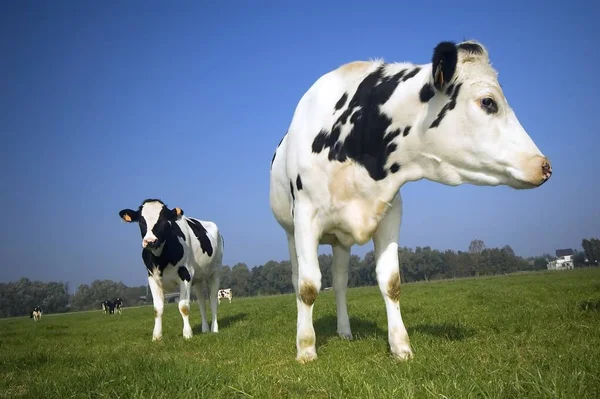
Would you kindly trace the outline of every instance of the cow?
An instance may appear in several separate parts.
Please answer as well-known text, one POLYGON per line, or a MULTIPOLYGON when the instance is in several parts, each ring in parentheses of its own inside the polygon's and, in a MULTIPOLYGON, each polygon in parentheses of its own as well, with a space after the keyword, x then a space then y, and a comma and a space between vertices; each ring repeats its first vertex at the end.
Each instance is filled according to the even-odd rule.
POLYGON ((115 303, 109 300, 105 300, 101 303, 103 311, 106 314, 114 314, 115 307, 115 303))
POLYGON ((271 160, 269 201, 274 217, 286 233, 297 305, 296 360, 303 364, 317 359, 313 321, 313 307, 322 286, 317 251, 319 244, 331 245, 333 253, 332 270, 337 312, 337 333, 343 338, 352 339, 346 300, 350 247, 373 241, 376 260, 376 277, 386 308, 389 348, 394 359, 405 360, 413 357, 408 334, 400 313, 400 279, 397 248, 402 214, 401 188, 405 183, 425 179, 447 185, 509 186, 515 189, 534 189, 547 182, 552 173, 551 165, 522 126, 505 98, 485 46, 474 39, 461 42, 441 41, 434 46, 430 64, 389 63, 379 59, 347 63, 320 76, 299 100, 287 131, 279 143, 271 160))
POLYGON ((119 296, 114 302, 115 307, 116 311, 120 314, 122 314, 122 306, 123 302, 121 298, 119 296))
POLYGON ((162 339, 162 317, 164 305, 164 291, 170 292, 179 285, 180 293, 178 307, 183 320, 183 339, 192 338, 193 333, 189 322, 190 302, 190 290, 193 288, 198 299, 202 321, 202 332, 209 332, 203 290, 209 287, 209 295, 212 317, 210 332, 218 333, 217 310, 217 295, 220 283, 220 271, 224 248, 224 241, 217 225, 213 222, 185 216, 183 210, 177 207, 169 209, 165 203, 159 199, 145 199, 137 210, 124 209, 119 212, 120 217, 127 223, 138 223, 142 239, 142 258, 148 272, 148 283, 152 293, 155 315, 155 323, 152 337, 154 341, 162 339))
POLYGON ((232 299, 232 293, 231 288, 227 288, 229 289, 220 289, 218 292, 218 303, 220 304, 221 299, 227 298, 229 299, 229 303, 231 303, 232 299))
POLYGON ((43 312, 41 307, 37 306, 36 307, 35 306, 30 314, 30 318, 33 318, 35 322, 36 321, 40 320, 43 312))

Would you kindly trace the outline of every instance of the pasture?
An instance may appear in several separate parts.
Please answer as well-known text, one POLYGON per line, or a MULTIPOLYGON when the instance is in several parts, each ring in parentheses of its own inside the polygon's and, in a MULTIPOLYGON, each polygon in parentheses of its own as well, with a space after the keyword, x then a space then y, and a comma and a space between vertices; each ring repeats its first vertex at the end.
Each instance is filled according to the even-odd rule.
POLYGON ((63 398, 172 398, 227 397, 284 398, 290 397, 347 398, 600 398, 600 269, 588 269, 561 272, 545 272, 403 285, 401 296, 402 315, 409 332, 415 358, 407 363, 394 361, 389 355, 384 304, 377 287, 354 288, 348 291, 348 306, 355 340, 346 342, 336 336, 335 304, 333 291, 322 292, 317 299, 314 313, 318 358, 315 362, 300 366, 295 360, 296 305, 292 295, 246 298, 233 298, 233 302, 223 301, 219 307, 220 333, 200 334, 198 305, 194 302, 190 319, 196 335, 188 342, 181 337, 182 320, 175 305, 167 304, 163 318, 163 342, 152 342, 153 307, 125 308, 122 315, 105 315, 100 310, 66 315, 44 315, 39 323, 27 318, 0 320, 0 397, 63 398))

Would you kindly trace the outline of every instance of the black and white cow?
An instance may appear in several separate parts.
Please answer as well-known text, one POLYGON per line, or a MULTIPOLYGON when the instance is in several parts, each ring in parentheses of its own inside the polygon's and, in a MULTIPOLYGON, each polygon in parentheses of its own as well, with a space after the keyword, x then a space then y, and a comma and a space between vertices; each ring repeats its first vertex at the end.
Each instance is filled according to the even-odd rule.
POLYGON ((105 300, 100 304, 102 304, 102 308, 104 313, 107 314, 114 314, 115 307, 115 303, 109 300, 105 300))
POLYGON ((169 209, 160 199, 146 199, 137 210, 123 209, 118 213, 125 222, 138 222, 142 238, 142 258, 147 269, 149 285, 152 293, 155 312, 155 323, 152 340, 162 339, 162 317, 164 305, 164 291, 172 291, 178 284, 180 289, 179 310, 183 319, 183 335, 186 339, 192 337, 192 329, 189 322, 190 300, 190 289, 194 289, 198 299, 202 320, 202 332, 207 332, 209 328, 207 321, 203 289, 209 288, 209 295, 212 317, 211 332, 218 332, 217 313, 217 295, 220 283, 219 271, 221 267, 224 247, 223 237, 215 223, 185 216, 180 208, 169 209))
POLYGON ((33 318, 35 322, 36 321, 40 320, 42 315, 42 308, 38 306, 35 306, 30 314, 30 318, 33 318))
POLYGON ((119 314, 122 314, 122 308, 123 302, 121 298, 119 297, 114 301, 115 309, 119 314))
POLYGON ((218 303, 220 304, 221 299, 229 299, 229 303, 231 303, 232 299, 232 293, 231 288, 226 288, 228 289, 220 289, 218 292, 218 303))
POLYGON ((270 205, 276 219, 286 232, 292 266, 293 284, 297 297, 297 360, 303 363, 317 358, 312 318, 313 306, 322 285, 317 252, 318 244, 330 244, 333 250, 333 285, 336 295, 338 335, 352 339, 346 301, 350 249, 354 244, 362 245, 373 239, 375 252, 377 281, 386 306, 389 344, 393 356, 403 360, 412 357, 409 338, 400 313, 400 280, 397 249, 402 212, 400 189, 407 182, 425 179, 453 186, 465 183, 486 186, 506 185, 518 189, 532 189, 540 186, 550 178, 552 171, 549 160, 542 154, 519 122, 504 96, 484 46, 473 40, 460 43, 440 42, 434 49, 431 64, 389 63, 379 60, 346 64, 321 76, 300 99, 287 132, 279 144, 271 162, 270 183, 270 205))

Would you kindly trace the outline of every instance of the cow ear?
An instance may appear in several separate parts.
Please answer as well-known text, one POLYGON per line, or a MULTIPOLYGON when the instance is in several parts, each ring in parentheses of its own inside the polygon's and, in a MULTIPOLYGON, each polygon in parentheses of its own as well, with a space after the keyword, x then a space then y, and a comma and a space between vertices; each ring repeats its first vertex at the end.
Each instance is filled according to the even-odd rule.
POLYGON ((182 209, 177 207, 176 207, 171 210, 171 220, 176 220, 180 218, 184 213, 182 209))
POLYGON ((138 221, 138 212, 130 209, 124 209, 119 212, 119 215, 124 221, 129 223, 138 221))
POLYGON ((445 85, 452 79, 456 69, 458 55, 455 43, 446 41, 440 43, 435 47, 432 59, 432 70, 433 80, 435 88, 441 91, 445 85))

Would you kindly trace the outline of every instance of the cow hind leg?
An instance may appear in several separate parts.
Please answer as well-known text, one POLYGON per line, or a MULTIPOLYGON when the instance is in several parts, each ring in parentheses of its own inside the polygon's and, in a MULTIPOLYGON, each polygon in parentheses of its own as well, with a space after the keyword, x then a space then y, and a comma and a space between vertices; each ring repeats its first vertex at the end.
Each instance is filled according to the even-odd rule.
POLYGON ((201 281, 193 285, 193 288, 197 298, 200 310, 201 316, 202 332, 204 333, 209 331, 209 327, 207 321, 206 311, 206 307, 204 295, 205 282, 201 281))
POLYGON ((408 334, 401 316, 399 301, 400 293, 400 280, 398 256, 398 245, 399 231, 402 215, 402 201, 398 193, 393 202, 392 207, 381 222, 373 238, 375 252, 377 281, 385 303, 388 322, 388 339, 391 352, 397 359, 406 360, 412 357, 408 334))
POLYGON ((218 268, 211 278, 210 283, 210 292, 209 297, 211 309, 211 315, 212 319, 211 324, 211 332, 216 333, 218 332, 218 323, 217 319, 218 307, 218 294, 220 283, 220 277, 218 273, 218 268))
POLYGON ((333 257, 332 270, 332 277, 335 294, 337 313, 337 332, 340 337, 347 339, 353 339, 352 335, 347 308, 347 298, 346 296, 348 280, 348 270, 350 254, 350 249, 339 244, 337 244, 332 246, 333 257))
POLYGON ((297 269, 298 277, 296 290, 297 294, 297 336, 296 340, 297 352, 296 360, 301 363, 311 362, 317 358, 316 347, 316 337, 313 322, 313 307, 321 287, 321 273, 317 256, 318 242, 318 228, 315 224, 312 215, 313 211, 309 203, 297 198, 295 207, 294 226, 294 246, 297 257, 297 269))

